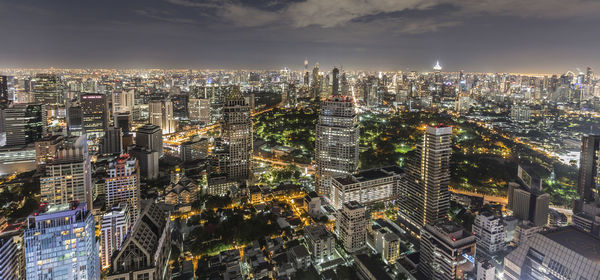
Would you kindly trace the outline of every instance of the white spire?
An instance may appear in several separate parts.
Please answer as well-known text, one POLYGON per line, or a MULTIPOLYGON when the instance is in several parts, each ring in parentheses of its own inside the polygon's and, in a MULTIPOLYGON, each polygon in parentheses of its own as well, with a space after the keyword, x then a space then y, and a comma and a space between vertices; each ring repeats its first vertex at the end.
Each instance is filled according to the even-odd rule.
POLYGON ((432 68, 437 71, 441 71, 442 69, 442 68, 439 63, 439 59, 436 63, 436 65, 432 68))

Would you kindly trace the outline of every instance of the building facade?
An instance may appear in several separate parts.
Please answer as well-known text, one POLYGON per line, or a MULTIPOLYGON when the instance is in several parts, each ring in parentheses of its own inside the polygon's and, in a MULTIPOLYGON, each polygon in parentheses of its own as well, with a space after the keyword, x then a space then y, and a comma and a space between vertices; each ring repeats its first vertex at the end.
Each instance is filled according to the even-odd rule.
POLYGON ((410 159, 406 173, 406 180, 403 180, 403 188, 406 192, 400 202, 400 210, 399 214, 411 231, 416 234, 427 224, 436 222, 445 218, 449 206, 450 198, 448 187, 450 180, 450 160, 452 149, 452 127, 447 127, 441 126, 435 127, 427 126, 426 130, 421 144, 417 146, 417 152, 418 156, 410 159))
POLYGON ((420 243, 421 247, 419 269, 427 279, 435 280, 440 279, 446 280, 453 279, 463 279, 465 273, 473 271, 474 267, 475 246, 476 242, 475 237, 471 233, 466 231, 461 227, 449 222, 441 221, 434 224, 427 224, 422 230, 420 243))
POLYGON ((126 154, 121 156, 109 164, 107 171, 107 177, 105 178, 106 192, 106 203, 108 207, 125 203, 129 204, 131 216, 130 215, 131 223, 136 221, 139 216, 140 210, 140 180, 138 171, 139 169, 138 160, 126 154))
POLYGON ((356 201, 351 201, 343 204, 343 207, 337 212, 336 227, 336 232, 345 250, 352 253, 364 249, 366 246, 366 235, 368 219, 366 215, 366 208, 356 201))
POLYGON ((45 279, 68 280, 76 279, 89 280, 100 279, 100 263, 98 249, 94 231, 94 218, 85 203, 75 204, 50 205, 45 212, 37 212, 26 219, 26 229, 24 233, 24 240, 26 271, 26 279, 45 279))
POLYGON ((359 153, 359 129, 357 115, 355 105, 351 97, 335 95, 322 102, 319 118, 316 126, 315 145, 316 174, 315 181, 316 191, 321 195, 329 195, 331 183, 331 179, 335 177, 341 177, 353 174, 358 169, 359 153))

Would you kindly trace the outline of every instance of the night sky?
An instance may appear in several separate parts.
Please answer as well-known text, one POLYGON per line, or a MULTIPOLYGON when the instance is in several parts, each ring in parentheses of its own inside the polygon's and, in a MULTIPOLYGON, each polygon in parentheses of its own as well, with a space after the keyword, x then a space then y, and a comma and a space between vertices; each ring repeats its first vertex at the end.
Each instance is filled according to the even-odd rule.
POLYGON ((430 70, 438 58, 446 71, 463 70, 467 71, 560 73, 590 66, 600 72, 600 1, 594 0, 320 0, 142 0, 64 1, 60 0, 20 1, 1 0, 0 5, 1 38, 0 43, 0 67, 105 67, 112 68, 149 67, 176 68, 279 69, 285 66, 295 70, 302 70, 304 58, 308 57, 310 67, 318 61, 323 69, 335 65, 352 70, 430 70))

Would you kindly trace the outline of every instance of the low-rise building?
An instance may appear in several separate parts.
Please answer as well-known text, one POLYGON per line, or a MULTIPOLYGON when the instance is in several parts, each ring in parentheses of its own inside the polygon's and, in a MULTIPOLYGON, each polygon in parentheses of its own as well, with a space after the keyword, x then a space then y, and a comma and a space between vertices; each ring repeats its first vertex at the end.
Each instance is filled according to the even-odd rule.
POLYGON ((400 196, 400 179, 404 176, 404 172, 397 166, 386 167, 366 170, 350 175, 343 177, 337 177, 332 179, 331 184, 331 191, 330 195, 331 203, 336 209, 341 209, 343 204, 350 201, 356 201, 364 205, 379 202, 393 200, 400 196))
POLYGON ((335 241, 332 233, 328 231, 326 227, 321 224, 312 224, 304 228, 305 234, 305 239, 307 243, 309 251, 312 256, 313 260, 317 263, 319 263, 330 260, 333 258, 335 247, 335 241))

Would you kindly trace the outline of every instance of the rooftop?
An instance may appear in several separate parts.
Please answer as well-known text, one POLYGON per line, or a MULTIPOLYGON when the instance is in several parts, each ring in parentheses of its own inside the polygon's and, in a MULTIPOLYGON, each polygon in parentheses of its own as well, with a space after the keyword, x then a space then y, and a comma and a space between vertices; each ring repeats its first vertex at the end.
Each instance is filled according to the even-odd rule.
POLYGON ((565 227, 555 230, 546 232, 541 235, 543 235, 551 240, 556 242, 563 246, 568 248, 590 260, 600 265, 600 240, 589 234, 570 226, 571 227, 565 227))

